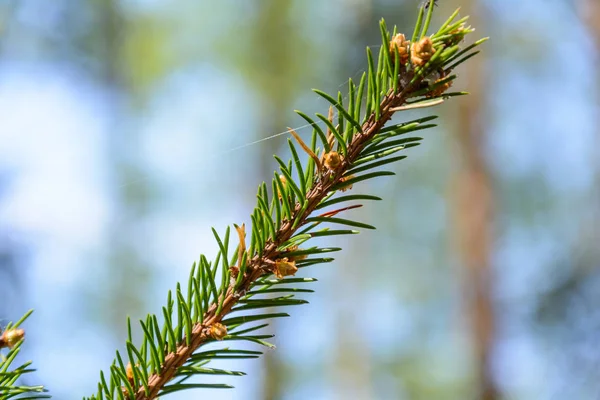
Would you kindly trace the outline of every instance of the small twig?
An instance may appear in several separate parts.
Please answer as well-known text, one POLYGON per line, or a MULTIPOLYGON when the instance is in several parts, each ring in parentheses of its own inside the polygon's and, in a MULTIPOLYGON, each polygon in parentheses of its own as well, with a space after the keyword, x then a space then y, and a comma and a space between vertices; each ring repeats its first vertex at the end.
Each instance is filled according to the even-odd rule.
POLYGON ((317 169, 320 173, 322 169, 321 164, 321 163, 318 157, 305 143, 301 138, 295 131, 295 130, 289 127, 288 126, 288 130, 307 154, 315 161, 317 168, 317 169))
POLYGON ((353 209, 359 208, 363 206, 362 204, 356 204, 358 205, 354 205, 335 210, 329 211, 319 215, 317 216, 321 217, 332 217, 336 215, 341 212, 353 209))
POLYGON ((237 267, 241 269, 241 267, 243 256, 246 251, 245 239, 246 235, 245 230, 245 224, 242 224, 242 226, 234 225, 239 237, 239 241, 240 243, 238 249, 238 262, 237 267))

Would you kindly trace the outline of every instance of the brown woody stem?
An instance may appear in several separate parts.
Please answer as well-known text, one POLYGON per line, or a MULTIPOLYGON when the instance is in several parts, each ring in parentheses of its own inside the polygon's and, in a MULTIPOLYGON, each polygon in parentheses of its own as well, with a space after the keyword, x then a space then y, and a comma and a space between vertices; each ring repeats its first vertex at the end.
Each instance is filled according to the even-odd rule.
MULTIPOLYGON (((308 204, 305 208, 297 201, 291 220, 285 220, 276 234, 274 240, 269 240, 266 244, 261 257, 255 256, 249 261, 245 274, 239 287, 235 290, 233 282, 229 285, 220 313, 216 315, 218 305, 214 302, 205 313, 202 324, 198 323, 193 327, 190 345, 186 345, 185 337, 174 353, 167 354, 159 372, 148 376, 149 393, 147 395, 144 387, 140 387, 136 394, 135 400, 151 400, 156 398, 163 387, 175 376, 177 369, 184 365, 193 353, 206 342, 212 339, 208 333, 208 328, 215 323, 220 323, 236 304, 240 298, 240 293, 245 293, 256 280, 264 275, 272 273, 272 266, 280 253, 277 249, 279 245, 290 239, 330 191, 331 187, 341 182, 343 176, 360 154, 365 144, 378 133, 391 118, 395 111, 400 110, 412 91, 414 87, 418 87, 419 81, 415 84, 401 89, 395 94, 390 90, 380 103, 380 117, 377 121, 373 112, 362 126, 362 133, 355 133, 348 146, 348 152, 340 167, 332 175, 324 174, 328 179, 316 179, 312 187, 308 190, 306 200, 308 204), (299 223, 293 224, 299 219, 299 223)), ((315 171, 317 177, 321 171, 315 171)))

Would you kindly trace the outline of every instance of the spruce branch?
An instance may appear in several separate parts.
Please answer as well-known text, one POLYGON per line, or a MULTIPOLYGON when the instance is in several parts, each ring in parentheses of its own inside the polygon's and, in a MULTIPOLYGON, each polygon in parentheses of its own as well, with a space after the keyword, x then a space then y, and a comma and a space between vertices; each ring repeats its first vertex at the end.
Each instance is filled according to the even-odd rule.
POLYGON ((26 362, 15 368, 12 365, 19 353, 25 340, 25 331, 20 326, 31 314, 34 310, 29 310, 21 319, 14 323, 9 323, 4 329, 0 329, 0 350, 6 348, 10 349, 6 355, 0 353, 0 400, 17 399, 37 399, 50 398, 50 396, 43 393, 47 392, 42 385, 33 386, 23 385, 19 384, 24 376, 36 370, 30 368, 31 361, 26 362))
POLYGON ((293 158, 287 162, 275 156, 280 168, 268 188, 265 182, 258 188, 257 205, 251 216, 250 243, 246 244, 246 226, 234 225, 237 235, 237 248, 233 248, 230 228, 221 236, 213 229, 219 248, 215 261, 209 262, 203 255, 193 264, 185 293, 179 284, 174 292, 169 292, 160 323, 156 315, 149 315, 140 323, 143 333, 142 345, 133 345, 130 320, 125 356, 118 352, 108 374, 101 373, 97 393, 88 399, 124 399, 147 400, 178 391, 196 388, 229 388, 225 384, 188 383, 190 379, 205 375, 244 375, 239 371, 230 371, 206 367, 214 359, 257 358, 261 352, 228 348, 203 351, 202 346, 217 341, 248 341, 273 348, 266 340, 271 336, 257 333, 266 325, 265 319, 287 317, 287 313, 259 313, 264 308, 305 304, 306 300, 294 296, 313 291, 296 286, 316 280, 291 277, 301 268, 334 260, 322 255, 342 249, 305 246, 311 238, 359 233, 354 229, 331 229, 321 224, 355 228, 375 229, 372 225, 340 217, 344 212, 363 205, 342 203, 381 199, 368 194, 350 194, 334 197, 337 192, 346 192, 359 182, 395 173, 377 168, 406 158, 395 154, 420 144, 421 137, 402 137, 407 134, 435 126, 429 122, 436 117, 426 117, 407 122, 386 126, 395 113, 410 109, 434 106, 453 96, 465 93, 447 93, 456 76, 451 74, 454 68, 475 54, 472 50, 486 39, 480 40, 461 50, 463 39, 474 30, 466 25, 467 17, 457 20, 458 10, 435 33, 428 36, 434 1, 421 5, 411 41, 402 33, 389 32, 384 21, 380 22, 382 45, 376 60, 371 50, 367 48, 367 70, 358 84, 349 79, 347 102, 340 91, 335 97, 319 90, 313 90, 331 104, 328 115, 315 114, 326 127, 325 132, 314 119, 300 111, 296 112, 313 126, 311 141, 307 143, 291 128, 288 143, 293 158), (338 207, 312 215, 318 210, 334 206, 338 207))

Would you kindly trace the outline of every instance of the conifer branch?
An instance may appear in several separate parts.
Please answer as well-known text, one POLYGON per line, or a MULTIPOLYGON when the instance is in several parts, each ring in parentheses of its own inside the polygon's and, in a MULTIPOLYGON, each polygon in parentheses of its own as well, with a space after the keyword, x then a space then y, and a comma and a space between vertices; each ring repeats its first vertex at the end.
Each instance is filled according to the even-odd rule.
POLYGON ((88 399, 126 399, 149 400, 177 391, 195 388, 226 388, 231 386, 221 384, 187 383, 190 378, 205 374, 243 375, 238 371, 217 370, 205 366, 212 360, 222 358, 256 358, 261 352, 226 348, 201 352, 202 345, 216 341, 246 340, 273 348, 266 340, 271 336, 257 334, 267 323, 241 328, 245 324, 288 315, 284 313, 268 314, 248 313, 264 308, 305 304, 306 300, 293 298, 296 294, 312 292, 295 285, 315 281, 310 278, 289 278, 300 268, 333 261, 321 254, 341 250, 337 248, 301 247, 313 237, 359 233, 353 229, 320 228, 323 223, 369 229, 371 225, 339 217, 344 212, 363 204, 346 205, 312 216, 316 210, 347 202, 380 199, 372 195, 352 194, 334 197, 337 192, 345 192, 358 182, 395 173, 377 168, 406 158, 394 154, 419 145, 420 137, 398 138, 403 135, 436 126, 428 122, 436 117, 427 117, 385 127, 396 112, 436 105, 448 98, 464 93, 446 93, 455 78, 450 71, 474 54, 471 50, 485 40, 480 40, 461 51, 461 42, 474 30, 465 25, 466 17, 455 21, 457 10, 436 33, 427 36, 435 3, 431 0, 420 8, 412 39, 407 40, 405 35, 388 31, 384 21, 380 22, 382 42, 377 61, 367 47, 368 70, 357 85, 350 78, 347 104, 341 92, 334 96, 314 90, 331 104, 328 116, 316 115, 326 126, 326 132, 308 115, 297 112, 314 127, 310 145, 304 142, 294 130, 289 131, 307 156, 304 165, 292 140, 287 140, 293 157, 288 163, 275 156, 281 171, 276 172, 269 191, 265 182, 259 188, 257 206, 251 216, 250 243, 247 247, 245 225, 235 227, 239 243, 236 249, 230 249, 230 228, 222 238, 212 229, 220 249, 212 263, 203 256, 192 267, 186 293, 178 285, 174 294, 169 292, 166 305, 162 311, 164 321, 160 324, 156 315, 149 315, 140 324, 144 334, 141 346, 133 345, 130 322, 126 358, 118 352, 107 377, 102 371, 97 393, 88 399), (277 297, 258 297, 278 293, 277 297))
POLYGON ((15 368, 12 365, 19 353, 24 342, 25 332, 20 326, 31 314, 34 310, 30 310, 18 321, 14 323, 9 323, 4 329, 0 329, 0 350, 6 348, 10 349, 6 355, 0 353, 0 400, 17 399, 39 399, 50 398, 43 386, 40 385, 34 386, 23 385, 19 384, 22 377, 35 371, 36 370, 29 368, 31 364, 30 360, 15 368))

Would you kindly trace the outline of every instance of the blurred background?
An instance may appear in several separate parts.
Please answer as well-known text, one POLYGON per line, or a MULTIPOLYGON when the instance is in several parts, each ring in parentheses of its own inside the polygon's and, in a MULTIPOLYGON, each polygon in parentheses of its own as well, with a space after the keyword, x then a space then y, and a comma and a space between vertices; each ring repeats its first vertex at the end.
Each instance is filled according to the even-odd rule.
MULTIPOLYGON (((30 307, 36 310, 25 326, 29 334, 25 355, 39 370, 28 383, 44 383, 57 399, 73 399, 94 393, 101 368, 105 371, 124 342, 127 314, 135 321, 161 309, 168 290, 187 278, 192 263, 201 252, 211 258, 217 250, 209 227, 223 231, 226 225, 248 221, 258 183, 269 178, 276 167, 272 153, 286 153, 286 135, 247 145, 304 123, 292 110, 327 112, 327 104, 310 91, 313 86, 331 92, 347 89, 347 77, 359 78, 365 65, 364 46, 379 46, 378 20, 383 17, 402 32, 412 33, 417 0, 226 0, 222 1, 162 0, 1 0, 0 5, 0 322, 18 319, 30 307)), ((424 132, 424 145, 409 151, 410 158, 393 167, 399 176, 363 185, 361 192, 381 195, 385 201, 365 206, 355 217, 379 229, 336 240, 345 249, 332 264, 301 271, 301 275, 319 278, 310 304, 290 310, 292 317, 273 322, 277 350, 258 360, 220 365, 249 372, 247 377, 218 379, 236 386, 234 390, 185 392, 169 398, 254 399, 599 399, 600 391, 600 293, 600 118, 600 3, 596 0, 439 0, 434 28, 458 6, 478 30, 473 37, 491 36, 481 55, 461 66, 455 88, 472 92, 425 113, 401 115, 398 121, 432 113, 441 115, 440 127, 424 132)), ((297 130, 309 138, 309 128, 297 130)))

